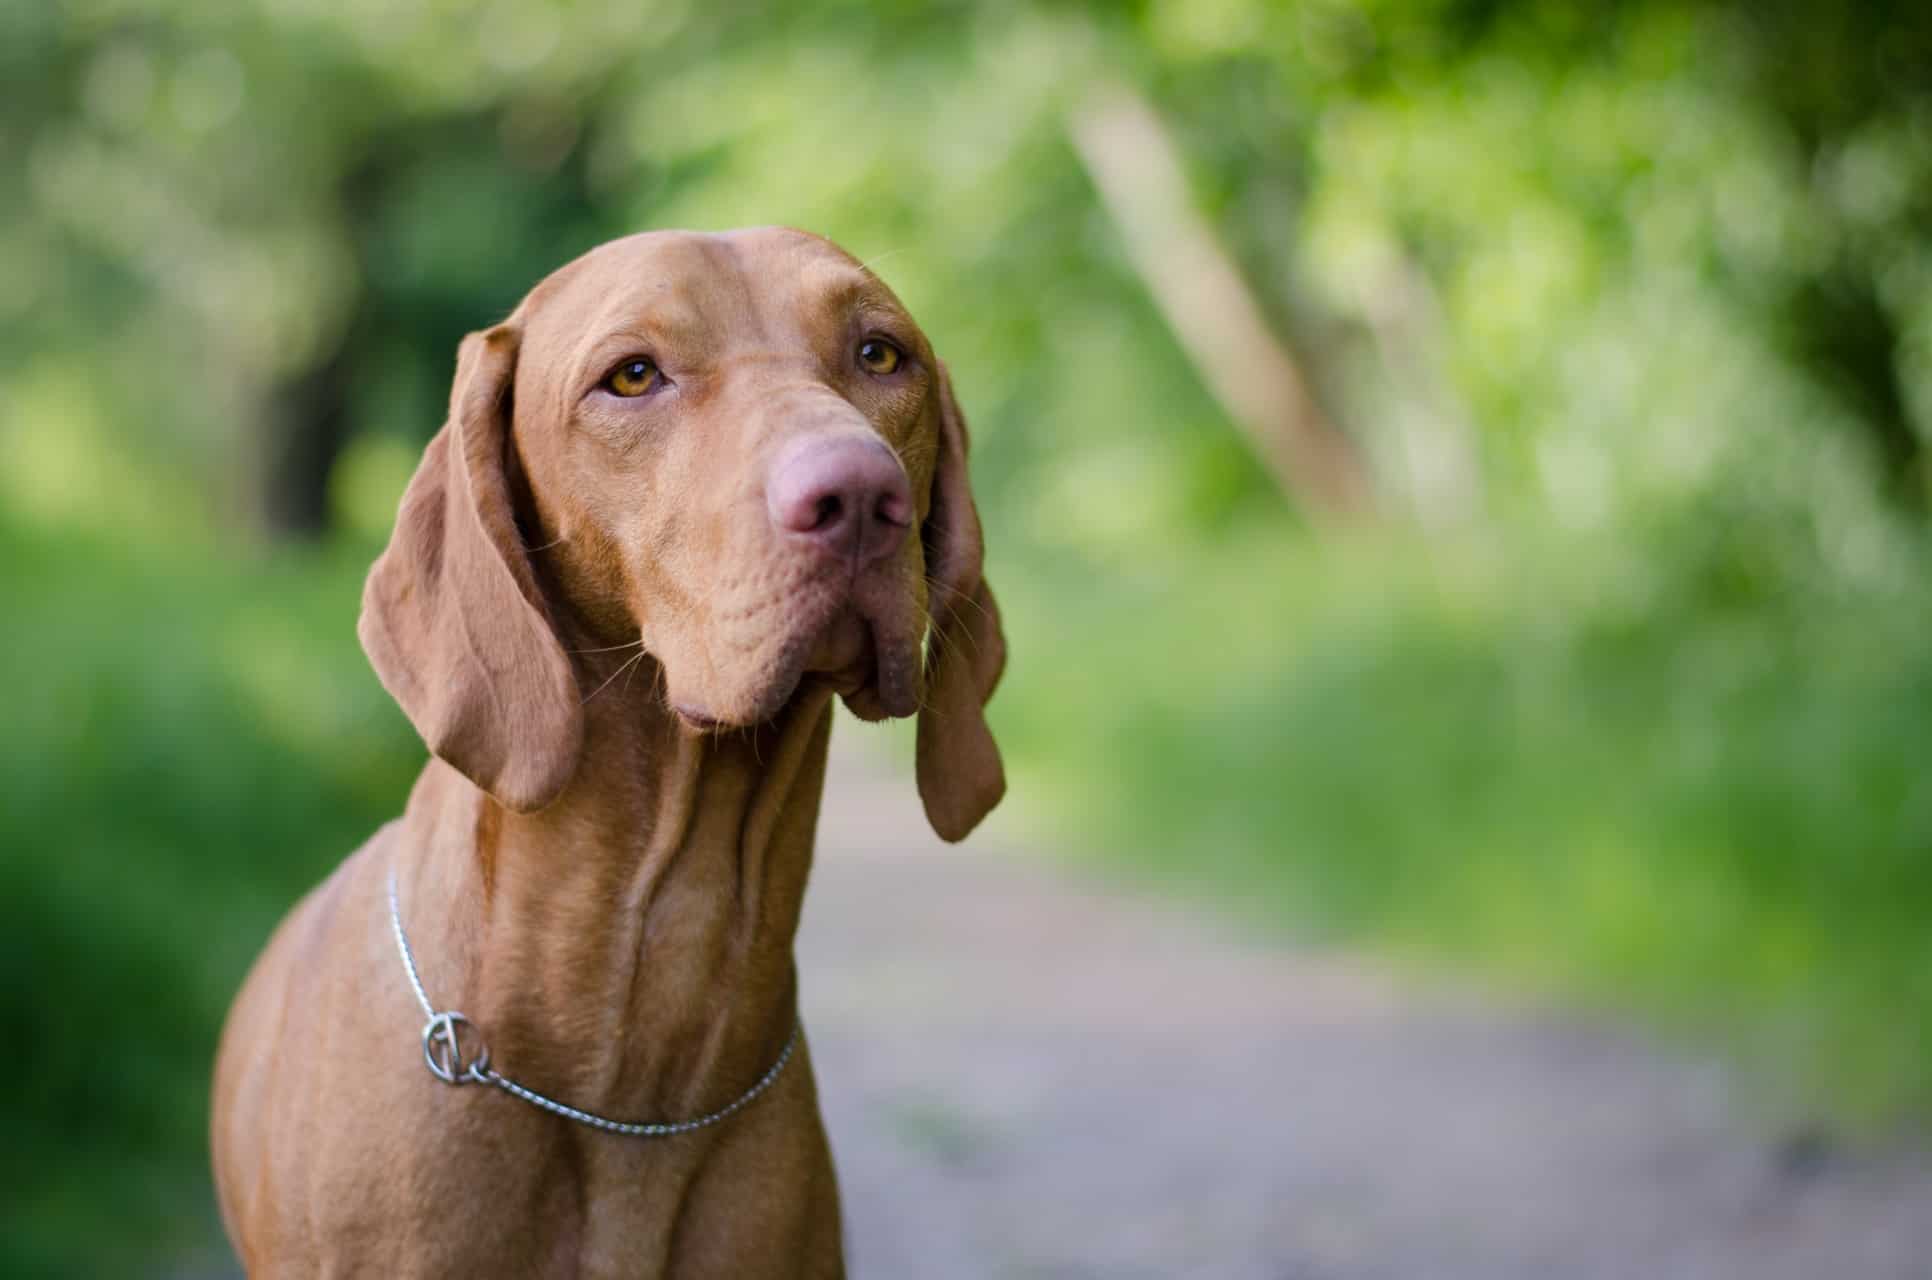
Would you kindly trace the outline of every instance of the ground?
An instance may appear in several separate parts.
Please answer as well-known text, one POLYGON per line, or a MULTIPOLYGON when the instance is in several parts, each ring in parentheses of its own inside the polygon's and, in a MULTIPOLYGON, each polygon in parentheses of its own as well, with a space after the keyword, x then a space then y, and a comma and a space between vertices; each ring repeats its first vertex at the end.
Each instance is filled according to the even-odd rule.
POLYGON ((844 1194, 851 1271, 858 1280, 1077 1280, 1531 1280, 1932 1280, 1932 1158, 1908 1151, 1855 1150, 1792 1134, 1744 1104, 1730 1068, 1629 1031, 1457 989, 1399 982, 1362 954, 1285 946, 1234 933, 1205 915, 1106 886, 1031 847, 1002 822, 963 846, 943 846, 927 832, 912 785, 845 745, 859 733, 847 723, 834 762, 799 953, 805 1018, 844 1194))
POLYGON ((1791 1134, 1748 1105, 1726 1067, 1627 1031, 1463 991, 1399 982, 1361 955, 1261 943, 1200 916, 1075 874, 1000 827, 957 848, 927 834, 912 787, 843 745, 834 764, 800 950, 805 1015, 844 1191, 851 1268, 856 1277, 1196 1277, 1235 1280, 1511 1280, 1519 1277, 1797 1280, 1932 1277, 1932 1160, 1907 1152, 1857 1151, 1791 1134))

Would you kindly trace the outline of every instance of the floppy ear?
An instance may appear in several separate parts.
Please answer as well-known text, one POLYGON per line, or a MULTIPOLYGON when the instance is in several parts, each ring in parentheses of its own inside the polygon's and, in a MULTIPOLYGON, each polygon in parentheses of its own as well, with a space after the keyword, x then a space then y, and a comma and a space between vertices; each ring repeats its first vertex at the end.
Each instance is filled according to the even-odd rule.
POLYGON ((401 706, 431 751, 514 811, 536 811, 557 797, 574 772, 582 741, 582 711, 576 676, 549 619, 515 521, 505 467, 509 404, 519 334, 508 324, 463 339, 446 422, 428 446, 402 501, 392 539, 368 576, 357 633, 383 685, 401 706))
POLYGON ((941 422, 929 513, 921 532, 930 580, 933 627, 926 654, 925 693, 917 723, 916 772, 919 791, 932 828, 946 841, 961 841, 996 806, 1006 790, 1003 765, 983 712, 1003 671, 1007 651, 996 604, 982 573, 983 542, 967 470, 968 435, 943 364, 937 367, 941 422))

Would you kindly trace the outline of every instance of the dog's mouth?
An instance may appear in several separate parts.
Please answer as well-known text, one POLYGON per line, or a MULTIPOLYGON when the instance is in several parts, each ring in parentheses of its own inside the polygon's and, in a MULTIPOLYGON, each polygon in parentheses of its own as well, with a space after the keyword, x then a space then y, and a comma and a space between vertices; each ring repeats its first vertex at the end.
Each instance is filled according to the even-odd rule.
POLYGON ((852 606, 840 611, 817 635, 804 661, 802 673, 822 676, 840 692, 846 692, 845 683, 852 682, 853 688, 871 678, 876 668, 876 647, 869 622, 852 606))
POLYGON ((740 714, 723 714, 689 701, 671 700, 671 709, 688 728, 698 732, 717 732, 751 727, 774 720, 803 693, 825 689, 843 698, 851 710, 862 719, 873 720, 911 715, 917 708, 918 631, 897 623, 892 609, 868 609, 857 595, 832 607, 823 623, 798 629, 780 648, 772 665, 773 677, 740 714))

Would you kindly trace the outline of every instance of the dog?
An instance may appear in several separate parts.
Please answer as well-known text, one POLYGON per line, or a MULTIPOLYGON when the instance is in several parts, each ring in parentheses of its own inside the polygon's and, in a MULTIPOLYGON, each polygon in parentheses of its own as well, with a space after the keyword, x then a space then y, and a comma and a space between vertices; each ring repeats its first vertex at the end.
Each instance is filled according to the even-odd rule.
POLYGON ((843 1275, 839 1197, 798 1012, 793 943, 812 854, 835 697, 864 720, 917 715, 916 781, 929 821, 944 839, 962 840, 1004 794, 1003 766, 983 713, 1006 659, 967 468, 968 434, 944 366, 893 292, 850 255, 810 233, 770 228, 715 234, 655 231, 606 243, 544 278, 503 322, 461 342, 447 420, 427 447, 365 588, 358 633, 374 669, 432 753, 400 818, 380 830, 283 920, 237 995, 223 1033, 213 1084, 211 1143, 222 1220, 250 1276, 829 1277, 843 1275))

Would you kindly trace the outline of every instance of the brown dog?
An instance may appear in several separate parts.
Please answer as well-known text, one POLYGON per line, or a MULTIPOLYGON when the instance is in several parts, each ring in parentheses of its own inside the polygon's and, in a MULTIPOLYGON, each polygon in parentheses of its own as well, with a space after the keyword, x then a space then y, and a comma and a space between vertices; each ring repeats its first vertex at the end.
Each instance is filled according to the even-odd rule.
POLYGON ((823 1277, 842 1274, 838 1199, 807 1051, 799 1044, 792 943, 810 861, 835 693, 863 718, 918 714, 917 783, 935 830, 964 837, 1003 794, 1001 766, 982 713, 1005 657, 966 472, 967 437, 943 367, 892 292, 836 246, 797 231, 767 229, 716 235, 648 233, 601 246, 539 283, 505 323, 463 341, 446 425, 429 445, 366 589, 359 634, 375 669, 434 752, 401 818, 379 832, 284 920, 232 1007, 214 1079, 213 1156, 225 1225, 251 1275, 823 1277), (717 1121, 664 1137, 608 1132, 513 1095, 508 1084, 617 1122, 717 1121), (424 990, 419 1002, 398 944, 404 933, 424 990), (468 1015, 425 1026, 425 1007, 468 1015))

